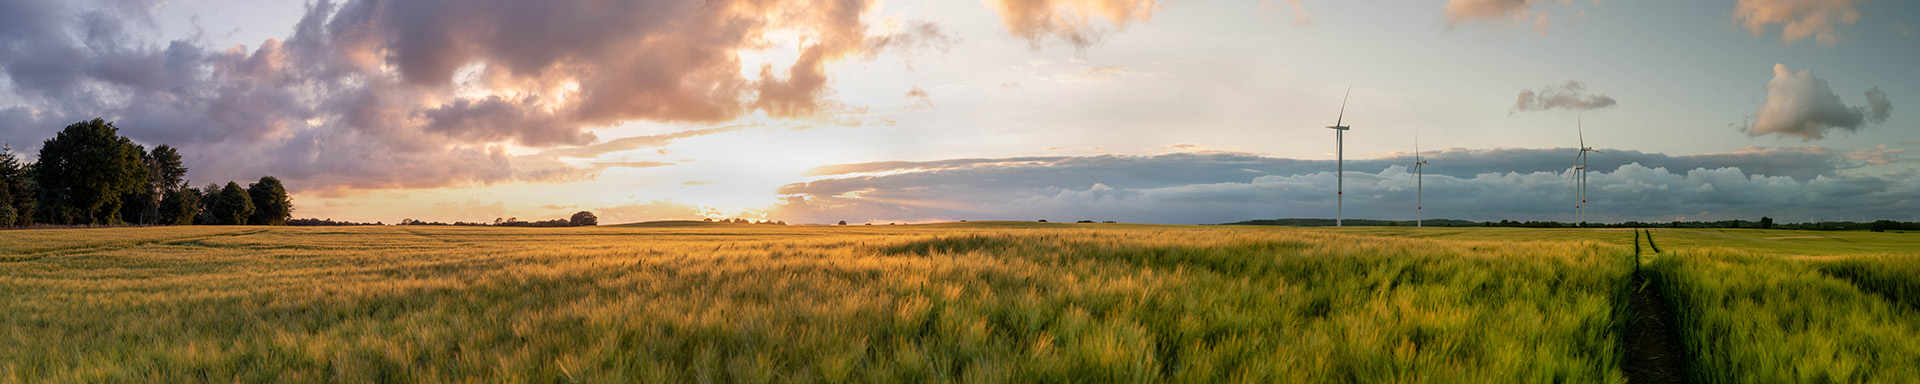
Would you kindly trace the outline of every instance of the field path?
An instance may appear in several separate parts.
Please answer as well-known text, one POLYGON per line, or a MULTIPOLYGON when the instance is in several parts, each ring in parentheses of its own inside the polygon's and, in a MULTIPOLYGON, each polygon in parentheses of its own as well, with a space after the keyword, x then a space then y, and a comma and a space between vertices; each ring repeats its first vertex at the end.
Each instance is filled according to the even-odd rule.
MULTIPOLYGON (((1634 291, 1629 300, 1629 310, 1627 328, 1624 336, 1625 358, 1622 368, 1630 383, 1688 383, 1684 357, 1680 352, 1680 339, 1674 327, 1673 313, 1667 307, 1662 285, 1649 283, 1644 272, 1636 272, 1633 283, 1634 291)), ((1636 250, 1640 249, 1638 242, 1641 237, 1635 236, 1636 250)), ((1651 242, 1650 232, 1646 238, 1651 242)))
POLYGON ((1630 299, 1628 325, 1625 336, 1625 359, 1622 368, 1631 383, 1686 383, 1685 357, 1680 353, 1679 344, 1680 340, 1673 326, 1672 313, 1665 307, 1663 291, 1659 284, 1645 284, 1644 277, 1636 276, 1635 283, 1636 290, 1630 299))

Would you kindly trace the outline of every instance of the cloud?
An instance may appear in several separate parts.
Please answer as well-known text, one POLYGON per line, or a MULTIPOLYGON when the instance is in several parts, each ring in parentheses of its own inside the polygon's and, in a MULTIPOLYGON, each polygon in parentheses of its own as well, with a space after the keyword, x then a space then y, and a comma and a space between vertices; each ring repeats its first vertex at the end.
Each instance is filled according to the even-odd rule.
POLYGON ((952 47, 961 41, 957 36, 948 34, 936 23, 924 21, 913 21, 901 29, 890 34, 870 37, 868 41, 868 49, 872 52, 897 52, 907 56, 920 51, 937 51, 943 53, 949 52, 952 47))
POLYGON ((1543 111, 1558 109, 1581 111, 1605 108, 1617 105, 1616 100, 1608 96, 1600 94, 1587 94, 1584 82, 1570 80, 1563 84, 1550 85, 1543 87, 1537 92, 1530 89, 1522 89, 1517 98, 1517 102, 1510 110, 1510 114, 1516 112, 1543 111))
POLYGON ((1301 26, 1313 23, 1311 16, 1302 5, 1299 0, 1262 0, 1260 7, 1263 13, 1277 13, 1282 7, 1281 3, 1285 3, 1284 6, 1290 10, 1293 17, 1292 26, 1301 26))
POLYGON ((999 14, 1005 27, 1011 35, 1028 41, 1031 47, 1038 48, 1049 41, 1057 40, 1083 50, 1099 43, 1102 36, 1110 32, 1123 29, 1133 22, 1147 22, 1160 7, 1155 0, 985 0, 986 4, 999 14), (1097 23, 1094 19, 1098 19, 1104 23, 1097 23))
POLYGON ((1868 114, 1866 120, 1871 123, 1883 123, 1890 117, 1892 106, 1884 92, 1880 91, 1878 87, 1874 87, 1866 92, 1865 94, 1869 104, 1868 114))
MULTIPOLYGON (((862 168, 885 173, 850 175, 788 185, 779 191, 788 197, 771 215, 800 222, 968 220, 1111 220, 1160 223, 1215 223, 1273 217, 1333 217, 1335 177, 1328 162, 1217 153, 1149 156, 1111 156, 1003 159, 966 159, 862 168)), ((1920 192, 1920 178, 1909 172, 1860 176, 1835 171, 1858 166, 1850 152, 1801 147, 1754 149, 1733 153, 1683 156, 1631 153, 1628 157, 1665 164, 1651 165, 1638 162, 1595 164, 1588 186, 1595 215, 1605 221, 1742 218, 1751 220, 1766 214, 1789 221, 1814 215, 1876 215, 1920 209, 1910 195, 1920 192), (1802 172, 1799 177, 1750 170, 1742 165, 1802 172), (1829 164, 1825 172, 1806 172, 1794 164, 1806 162, 1829 164)), ((1428 216, 1476 220, 1567 220, 1572 197, 1564 162, 1571 149, 1445 150, 1433 158, 1424 182, 1428 216), (1535 165, 1537 153, 1555 153, 1552 168, 1535 165), (1478 172, 1456 171, 1463 166, 1478 172)), ((1412 159, 1397 155, 1389 158, 1348 162, 1345 209, 1349 218, 1411 218, 1414 192, 1406 166, 1412 159)))
POLYGON ((1448 20, 1448 29, 1460 24, 1472 22, 1505 23, 1517 25, 1530 25, 1540 34, 1545 35, 1551 27, 1550 12, 1532 10, 1536 5, 1547 3, 1570 4, 1572 0, 1449 0, 1443 9, 1448 20))
POLYGON ((1064 83, 1083 82, 1097 82, 1110 80, 1162 76, 1160 73, 1135 71, 1126 66, 1082 66, 1072 71, 1055 76, 1056 80, 1064 83))
MULTIPOLYGON (((1131 186, 1144 185, 1167 186, 1227 178, 1248 179, 1258 175, 1301 174, 1334 169, 1334 160, 1309 160, 1267 157, 1244 153, 1220 152, 1197 152, 1142 156, 1101 155, 1085 157, 1063 156, 999 158, 970 158, 915 162, 893 161, 821 166, 808 171, 809 176, 865 177, 912 173, 966 174, 970 173, 1031 172, 1038 178, 1055 178, 1064 183, 1083 185, 1101 180, 1131 186), (1057 174, 1050 170, 1064 170, 1057 174)), ((1731 152, 1675 156, 1609 147, 1603 143, 1594 143, 1605 155, 1591 155, 1590 163, 1595 169, 1616 167, 1632 163, 1674 169, 1736 167, 1755 172, 1803 179, 1836 175, 1841 171, 1863 166, 1845 159, 1844 152, 1817 146, 1779 147, 1774 148, 1750 147, 1731 152)), ((1450 148, 1424 151, 1422 157, 1435 165, 1427 168, 1427 173, 1469 177, 1483 173, 1532 172, 1554 172, 1570 167, 1574 148, 1520 148, 1474 149, 1450 148)), ((1412 164, 1412 153, 1395 153, 1389 156, 1370 159, 1347 159, 1346 163, 1354 169, 1379 169, 1398 164, 1412 164)))
POLYGON ((441 1, 322 0, 311 3, 286 37, 265 40, 256 46, 211 47, 194 38, 158 43, 142 39, 153 34, 147 1, 109 2, 107 9, 86 9, 87 3, 50 0, 0 1, 0 100, 10 100, 0 108, 0 142, 36 143, 68 123, 100 116, 116 121, 135 141, 183 147, 197 179, 234 179, 269 173, 285 178, 293 189, 412 188, 569 179, 592 170, 567 167, 553 158, 616 150, 685 136, 618 139, 596 146, 598 128, 639 121, 709 125, 760 112, 776 118, 816 119, 860 109, 833 101, 827 66, 835 62, 868 59, 881 52, 945 51, 955 40, 933 23, 915 21, 883 33, 868 22, 878 6, 871 0, 721 0, 708 2, 565 0, 530 2, 511 0, 441 1), (770 35, 798 35, 797 59, 750 68, 741 56, 782 47, 768 41, 770 35), (509 156, 504 146, 576 149, 546 156, 509 156))
POLYGON ((591 145, 550 150, 540 153, 545 156, 568 158, 592 158, 607 154, 635 149, 663 147, 676 140, 695 137, 736 131, 759 125, 755 124, 742 124, 709 128, 687 130, 667 134, 625 137, 591 145))
POLYGON ((627 161, 625 162, 599 162, 591 163, 593 169, 602 170, 609 168, 649 168, 671 166, 676 165, 675 163, 647 161, 627 161))
POLYGON ((657 200, 641 203, 634 203, 610 207, 603 207, 591 209, 603 224, 611 224, 666 220, 697 220, 714 216, 697 206, 677 202, 670 200, 657 200))
POLYGON ((1885 143, 1874 147, 1848 152, 1845 156, 1850 159, 1878 166, 1883 166, 1895 163, 1907 163, 1920 162, 1913 159, 1905 158, 1906 153, 1913 152, 1907 148, 1889 148, 1885 143))
POLYGON ((1876 87, 1866 92, 1869 107, 1846 106, 1825 80, 1814 76, 1810 70, 1793 71, 1781 63, 1773 68, 1774 76, 1766 85, 1767 99, 1758 112, 1756 117, 1746 129, 1749 135, 1755 137, 1771 134, 1799 137, 1804 142, 1823 138, 1831 131, 1857 132, 1866 125, 1884 122, 1890 115, 1892 107, 1885 94, 1876 87))
POLYGON ((931 101, 929 93, 917 86, 913 86, 904 96, 914 101, 906 109, 915 110, 933 109, 935 106, 931 101))
POLYGON ((1894 22, 1891 24, 1891 28, 1902 36, 1910 36, 1913 32, 1913 27, 1907 24, 1899 22, 1894 22))
POLYGON ((578 206, 576 205, 567 205, 548 204, 540 207, 544 209, 555 210, 563 210, 575 208, 578 206))
POLYGON ((1833 46, 1842 37, 1836 30, 1836 26, 1853 25, 1861 16, 1856 4, 1862 0, 1739 0, 1735 6, 1734 20, 1757 37, 1763 35, 1773 25, 1780 24, 1781 44, 1786 45, 1811 35, 1821 45, 1833 46))

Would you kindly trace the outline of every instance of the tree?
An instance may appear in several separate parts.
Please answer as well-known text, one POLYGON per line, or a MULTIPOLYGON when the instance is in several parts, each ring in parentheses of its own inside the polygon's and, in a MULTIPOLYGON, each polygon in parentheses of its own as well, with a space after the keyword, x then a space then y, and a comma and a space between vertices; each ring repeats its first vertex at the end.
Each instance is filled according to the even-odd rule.
POLYGON ((117 126, 99 119, 71 124, 43 144, 33 178, 38 184, 40 205, 48 208, 47 217, 54 222, 69 224, 77 222, 88 224, 117 222, 123 196, 136 191, 147 178, 147 168, 143 159, 143 150, 129 139, 119 135, 117 126))
POLYGON ((1771 217, 1767 217, 1763 216, 1760 221, 1760 227, 1763 229, 1772 229, 1774 225, 1774 221, 1771 217))
POLYGON ((225 187, 221 188, 211 208, 212 213, 219 225, 248 225, 248 220, 255 210, 249 194, 235 182, 229 182, 225 187))
POLYGON ((195 224, 200 225, 221 225, 220 220, 214 215, 213 204, 219 200, 219 195, 222 190, 221 186, 216 183, 209 183, 197 191, 200 195, 199 202, 200 203, 199 212, 195 219, 195 224))
POLYGON ((135 218, 141 223, 155 224, 161 221, 161 201, 172 192, 186 187, 184 178, 187 170, 177 150, 169 145, 161 145, 143 154, 143 162, 147 169, 147 176, 142 188, 128 196, 126 214, 122 217, 135 218))
POLYGON ((848 224, 846 221, 842 220, 840 221, 839 221, 837 225, 841 225, 843 226, 848 224))
POLYGON ((572 226, 597 226, 597 216, 588 211, 581 211, 574 214, 570 217, 569 224, 572 226))
POLYGON ((283 225, 291 216, 293 206, 286 190, 277 178, 270 176, 264 176, 259 181, 248 186, 247 192, 253 205, 252 217, 249 222, 256 225, 283 225))
POLYGON ((30 176, 31 166, 20 161, 9 145, 0 145, 0 227, 31 225, 35 212, 37 195, 30 176))
POLYGON ((159 218, 158 224, 165 225, 193 225, 201 210, 200 193, 192 188, 169 190, 159 204, 158 212, 159 218))

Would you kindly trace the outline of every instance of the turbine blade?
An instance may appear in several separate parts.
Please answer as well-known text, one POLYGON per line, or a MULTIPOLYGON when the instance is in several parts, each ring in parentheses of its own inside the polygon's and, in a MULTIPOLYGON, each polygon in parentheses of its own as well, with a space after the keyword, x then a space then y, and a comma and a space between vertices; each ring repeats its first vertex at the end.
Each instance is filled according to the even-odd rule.
POLYGON ((1580 148, 1583 150, 1588 147, 1584 145, 1583 122, 1582 124, 1581 119, 1577 114, 1577 127, 1579 135, 1580 143, 1580 148))
POLYGON ((1336 126, 1343 126, 1344 108, 1350 95, 1351 91, 1351 85, 1343 96, 1343 102, 1341 108, 1340 113, 1337 118, 1336 122, 1336 126))
POLYGON ((1415 139, 1415 145, 1416 149, 1415 153, 1416 157, 1416 162, 1421 161, 1421 156, 1418 141, 1418 135, 1416 132, 1415 139))

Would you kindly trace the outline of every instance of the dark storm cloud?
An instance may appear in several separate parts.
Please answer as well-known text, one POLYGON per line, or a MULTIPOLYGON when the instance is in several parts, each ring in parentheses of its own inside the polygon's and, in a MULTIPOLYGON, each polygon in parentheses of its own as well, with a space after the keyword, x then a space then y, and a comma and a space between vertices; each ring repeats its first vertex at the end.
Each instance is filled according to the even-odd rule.
MULTIPOLYGON (((510 156, 499 144, 539 147, 576 147, 597 141, 593 129, 635 121, 713 124, 759 110, 776 117, 804 117, 836 110, 825 66, 836 61, 871 58, 875 53, 944 50, 955 41, 934 24, 916 21, 892 34, 870 35, 867 16, 876 5, 868 0, 599 1, 445 0, 314 2, 285 39, 269 39, 254 47, 211 48, 196 38, 157 43, 140 38, 154 34, 149 1, 111 1, 103 10, 55 0, 0 1, 0 93, 0 139, 30 150, 62 125, 99 116, 114 120, 136 141, 185 147, 197 179, 249 178, 262 173, 280 175, 296 188, 405 188, 578 178, 597 169, 566 166, 551 156, 510 156), (764 36, 777 30, 802 34, 801 56, 792 63, 759 67, 758 76, 743 75, 740 52, 768 49, 764 36)), ((612 151, 611 147, 585 147, 571 155, 612 151)))
MULTIPOLYGON (((839 176, 785 186, 778 191, 790 197, 779 213, 808 222, 990 219, 1113 220, 1166 223, 1212 223, 1275 217, 1332 217, 1335 181, 1331 161, 1285 159, 1228 153, 1182 153, 1152 156, 1043 157, 876 163, 823 167, 817 172, 839 176)), ((1611 150, 1595 157, 1589 190, 1597 216, 1605 220, 1661 220, 1821 213, 1827 210, 1878 207, 1862 213, 1913 212, 1920 202, 1905 195, 1920 191, 1920 179, 1905 173, 1869 177, 1846 175, 1839 171, 1862 166, 1858 153, 1803 147, 1746 150, 1730 153, 1678 156, 1611 150), (1825 199, 1848 199, 1869 204, 1832 204, 1825 199)), ((1571 149, 1440 150, 1429 153, 1425 182, 1428 216, 1467 219, 1558 219, 1571 208, 1571 187, 1565 171, 1573 153, 1571 149)), ((1406 167, 1411 156, 1398 155, 1387 158, 1349 161, 1346 185, 1348 217, 1411 218, 1413 180, 1406 167)))
MULTIPOLYGON (((1333 160, 1308 160, 1266 157, 1252 154, 1224 152, 1200 152, 1142 156, 1107 155, 1087 157, 1055 156, 1051 157, 977 158, 917 162, 893 161, 823 166, 808 171, 810 176, 856 175, 866 173, 931 172, 961 173, 970 172, 1003 172, 1014 168, 1046 173, 1050 169, 1065 169, 1067 173, 1101 179, 1140 178, 1143 184, 1159 180, 1175 185, 1204 181, 1218 181, 1229 175, 1245 181, 1260 175, 1292 175, 1330 170, 1336 167, 1333 160)), ((1841 152, 1816 146, 1780 148, 1752 147, 1733 152, 1677 156, 1601 147, 1605 153, 1591 156, 1589 161, 1595 168, 1610 168, 1631 163, 1674 169, 1737 167, 1765 174, 1807 179, 1858 166, 1841 152)), ((1455 148, 1423 152, 1424 159, 1434 164, 1426 169, 1428 173, 1470 177, 1485 173, 1523 173, 1560 171, 1569 168, 1576 152, 1571 148, 1539 148, 1465 149, 1455 148)), ((1371 159, 1350 159, 1345 162, 1350 169, 1383 169, 1388 166, 1412 164, 1412 153, 1397 153, 1391 156, 1371 159)))

